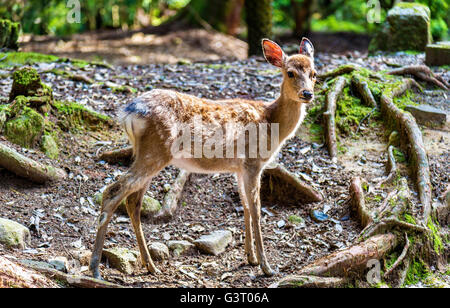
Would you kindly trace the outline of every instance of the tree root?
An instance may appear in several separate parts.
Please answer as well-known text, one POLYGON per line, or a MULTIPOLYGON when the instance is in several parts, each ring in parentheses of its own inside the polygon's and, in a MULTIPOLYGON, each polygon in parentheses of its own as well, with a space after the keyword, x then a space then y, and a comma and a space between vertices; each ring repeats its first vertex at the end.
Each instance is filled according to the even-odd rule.
POLYGON ((337 143, 336 130, 335 119, 336 105, 338 98, 342 92, 347 83, 346 77, 339 76, 335 82, 332 88, 328 93, 326 97, 326 110, 323 114, 325 122, 326 138, 326 142, 330 156, 334 162, 337 158, 337 143))
POLYGON ((61 169, 50 166, 44 165, 36 161, 31 159, 24 156, 12 149, 0 143, 0 166, 14 173, 19 176, 30 180, 36 183, 41 184, 52 181, 59 181, 63 179, 67 176, 65 171, 61 169))
POLYGON ((338 288, 344 286, 348 281, 348 279, 341 277, 323 277, 307 275, 300 276, 298 275, 290 275, 285 277, 279 281, 269 286, 269 288, 338 288))
POLYGON ((41 273, 51 279, 55 279, 68 285, 73 287, 82 288, 124 288, 116 284, 101 280, 90 277, 75 275, 67 274, 57 270, 33 265, 25 265, 28 267, 36 271, 41 273))
POLYGON ((397 130, 404 136, 410 146, 410 158, 415 176, 420 200, 423 207, 423 220, 427 221, 431 211, 431 186, 429 166, 427 155, 423 141, 421 131, 412 115, 401 110, 393 102, 393 98, 400 95, 417 83, 411 79, 405 79, 399 86, 390 91, 384 91, 380 99, 381 105, 381 113, 386 116, 388 123, 395 126, 397 130))
POLYGON ((34 271, 27 269, 22 266, 11 261, 7 259, 0 255, 0 288, 54 288, 58 287, 57 285, 44 276, 39 274, 34 271))
POLYGON ((392 266, 385 272, 384 277, 385 278, 387 278, 398 266, 405 258, 408 252, 409 246, 410 246, 410 242, 406 233, 405 234, 405 239, 406 243, 401 254, 392 266))
POLYGON ((265 169, 262 179, 261 192, 263 201, 266 201, 282 203, 303 203, 320 202, 323 200, 323 196, 313 188, 300 180, 296 175, 290 172, 279 163, 275 168, 265 169))
POLYGON ((435 85, 444 90, 448 90, 449 86, 442 78, 436 76, 427 66, 423 65, 415 65, 411 66, 408 66, 392 70, 386 74, 395 75, 412 75, 422 80, 435 85))
POLYGON ((367 83, 368 82, 363 81, 357 73, 355 73, 352 78, 352 84, 361 97, 363 102, 368 106, 375 108, 377 107, 377 104, 375 99, 367 83))
POLYGON ((131 147, 126 147, 126 148, 110 151, 102 153, 98 158, 111 164, 117 164, 119 163, 125 165, 130 165, 132 161, 133 152, 133 148, 131 147))
POLYGON ((310 275, 328 277, 349 277, 353 275, 358 275, 366 269, 369 260, 376 259, 378 260, 382 258, 396 246, 397 242, 397 238, 394 234, 388 233, 387 234, 377 235, 370 238, 365 241, 342 250, 333 253, 316 261, 300 270, 299 275, 310 275))
POLYGON ((352 203, 352 207, 357 213, 360 222, 363 227, 365 227, 373 222, 373 219, 370 212, 367 208, 365 202, 363 189, 361 184, 363 180, 358 177, 354 177, 352 180, 349 190, 352 203))
POLYGON ((428 233, 428 229, 422 226, 409 223, 401 221, 394 217, 390 217, 381 220, 372 224, 367 226, 360 234, 365 238, 368 238, 385 232, 393 229, 397 227, 405 231, 410 231, 422 233, 428 233))
POLYGON ((385 184, 389 184, 393 182, 397 176, 397 171, 398 171, 396 162, 395 157, 393 153, 394 146, 390 145, 388 148, 388 167, 389 173, 388 171, 388 176, 377 184, 377 187, 381 187, 381 185, 385 184))
POLYGON ((158 214, 151 218, 152 221, 157 222, 166 222, 172 219, 175 213, 181 196, 185 185, 189 178, 190 173, 184 170, 180 170, 180 172, 175 181, 171 186, 170 190, 167 193, 164 198, 162 207, 158 214))
POLYGON ((342 75, 350 73, 357 69, 357 67, 353 65, 343 65, 334 70, 318 76, 319 79, 324 80, 328 78, 333 78, 342 75))

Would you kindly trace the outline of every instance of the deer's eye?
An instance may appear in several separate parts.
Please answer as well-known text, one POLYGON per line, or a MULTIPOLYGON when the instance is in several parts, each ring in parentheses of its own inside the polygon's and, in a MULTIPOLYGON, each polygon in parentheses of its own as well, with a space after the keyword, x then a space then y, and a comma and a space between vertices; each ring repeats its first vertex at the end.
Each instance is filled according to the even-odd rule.
POLYGON ((316 73, 315 72, 311 72, 310 78, 313 79, 317 78, 316 77, 316 73))
POLYGON ((287 74, 289 78, 294 78, 295 75, 294 74, 292 71, 289 71, 287 74))

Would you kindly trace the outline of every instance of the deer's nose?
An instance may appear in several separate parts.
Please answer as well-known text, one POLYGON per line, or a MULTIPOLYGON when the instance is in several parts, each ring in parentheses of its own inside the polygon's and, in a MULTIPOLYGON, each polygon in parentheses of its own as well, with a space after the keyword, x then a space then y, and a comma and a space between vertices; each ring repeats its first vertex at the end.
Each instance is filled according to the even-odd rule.
POLYGON ((312 99, 313 95, 313 93, 309 91, 306 90, 302 92, 302 94, 304 98, 309 100, 312 99))

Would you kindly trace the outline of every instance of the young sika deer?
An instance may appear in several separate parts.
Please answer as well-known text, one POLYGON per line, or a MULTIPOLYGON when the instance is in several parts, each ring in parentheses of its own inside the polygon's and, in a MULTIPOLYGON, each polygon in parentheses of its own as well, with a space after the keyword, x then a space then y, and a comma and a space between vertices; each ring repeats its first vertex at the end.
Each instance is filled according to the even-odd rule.
MULTIPOLYGON (((285 141, 294 134, 305 116, 305 105, 313 100, 314 87, 316 75, 314 68, 313 46, 308 39, 303 37, 298 55, 287 56, 277 44, 267 39, 262 41, 264 55, 267 61, 282 70, 283 78, 280 97, 272 103, 240 99, 213 101, 195 97, 173 91, 155 90, 146 93, 132 102, 125 108, 122 120, 126 131, 133 146, 135 160, 129 171, 120 177, 118 181, 105 189, 98 231, 91 261, 90 268, 95 278, 100 278, 99 267, 107 226, 119 204, 126 198, 126 207, 135 231, 143 264, 151 274, 158 272, 149 254, 140 222, 140 211, 144 195, 152 178, 166 166, 172 165, 197 173, 236 173, 240 195, 244 210, 245 224, 245 251, 250 265, 259 265, 267 276, 274 275, 265 255, 260 222, 260 179, 262 171, 277 153, 285 141), (237 134, 226 138, 222 143, 228 150, 230 145, 233 150, 226 153, 216 145, 214 150, 216 155, 189 155, 182 157, 175 155, 173 150, 179 137, 180 126, 193 121, 197 117, 209 126, 206 135, 216 128, 229 132, 228 123, 238 124, 237 134), (270 126, 277 129, 267 136, 257 142, 257 150, 268 141, 271 145, 268 155, 255 154, 250 148, 252 141, 243 128, 250 124, 270 126), (244 152, 238 153, 234 147, 242 141, 246 144, 244 152), (254 241, 256 245, 256 253, 254 247, 254 241)), ((198 139, 194 128, 194 138, 188 137, 189 143, 200 140, 200 148, 206 148, 209 141, 203 136, 198 139)), ((183 148, 185 152, 193 153, 183 148)))

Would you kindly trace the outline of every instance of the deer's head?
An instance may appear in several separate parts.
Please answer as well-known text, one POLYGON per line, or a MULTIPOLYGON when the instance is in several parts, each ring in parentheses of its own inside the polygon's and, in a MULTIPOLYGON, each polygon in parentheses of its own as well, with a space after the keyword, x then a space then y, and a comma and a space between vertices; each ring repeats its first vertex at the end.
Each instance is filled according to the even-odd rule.
POLYGON ((283 75, 282 95, 286 98, 293 101, 304 103, 308 103, 312 101, 314 97, 314 86, 316 79, 316 72, 314 68, 314 48, 312 44, 307 38, 303 38, 300 45, 299 54, 288 56, 284 53, 280 46, 271 40, 265 39, 262 42, 264 56, 268 62, 277 67, 281 68, 283 75))

